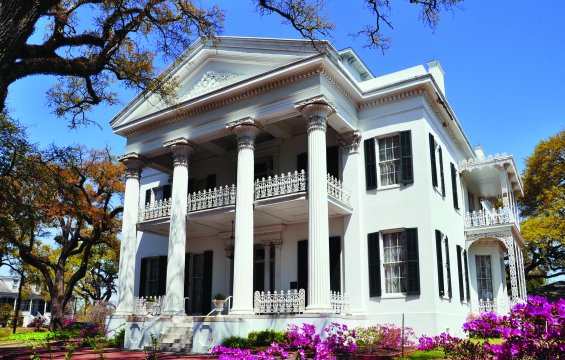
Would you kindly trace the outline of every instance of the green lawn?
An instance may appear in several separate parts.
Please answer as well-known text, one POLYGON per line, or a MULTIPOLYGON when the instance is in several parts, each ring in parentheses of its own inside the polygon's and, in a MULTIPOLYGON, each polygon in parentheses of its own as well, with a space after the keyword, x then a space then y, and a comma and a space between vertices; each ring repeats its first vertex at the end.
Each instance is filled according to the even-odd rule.
MULTIPOLYGON (((446 356, 445 355, 442 351, 417 351, 405 355, 404 359, 418 359, 416 360, 425 359, 442 359, 446 356)), ((399 360, 402 358, 394 358, 399 360)))
MULTIPOLYGON (((501 338, 492 338, 488 339, 490 344, 494 345, 498 345, 502 344, 505 340, 501 338)), ((482 342, 485 340, 473 338, 470 338, 471 341, 476 343, 481 342, 482 342)))
POLYGON ((30 340, 40 340, 44 339, 49 335, 53 333, 49 332, 24 332, 26 333, 21 333, 11 334, 5 337, 1 338, 0 339, 0 343, 15 342, 25 341, 30 340))
MULTIPOLYGON (((11 327, 3 327, 5 328, 0 328, 0 339, 1 339, 8 336, 12 334, 13 330, 13 328, 11 327)), ((16 329, 16 333, 23 333, 32 332, 36 329, 32 328, 22 327, 17 327, 16 329)))

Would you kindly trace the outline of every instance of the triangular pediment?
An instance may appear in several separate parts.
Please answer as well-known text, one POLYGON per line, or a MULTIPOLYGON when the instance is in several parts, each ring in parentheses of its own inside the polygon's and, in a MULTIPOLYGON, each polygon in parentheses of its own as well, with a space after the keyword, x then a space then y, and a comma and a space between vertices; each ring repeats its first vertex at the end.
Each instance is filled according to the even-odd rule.
MULTIPOLYGON (((197 42, 163 72, 175 78, 179 84, 176 101, 181 104, 195 101, 204 96, 266 73, 272 70, 316 53, 316 51, 303 40, 258 39, 223 37, 219 46, 215 48, 197 42)), ((170 106, 154 96, 146 96, 139 94, 110 121, 112 128, 115 129, 164 110, 170 106)))

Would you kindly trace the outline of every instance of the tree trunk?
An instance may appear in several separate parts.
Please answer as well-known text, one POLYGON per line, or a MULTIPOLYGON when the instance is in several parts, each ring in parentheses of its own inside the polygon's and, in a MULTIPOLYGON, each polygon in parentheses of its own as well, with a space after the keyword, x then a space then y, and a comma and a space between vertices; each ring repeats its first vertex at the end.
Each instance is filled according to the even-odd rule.
POLYGON ((62 296, 57 298, 58 299, 52 298, 51 317, 49 328, 50 331, 57 331, 61 330, 64 324, 65 307, 62 300, 62 296))

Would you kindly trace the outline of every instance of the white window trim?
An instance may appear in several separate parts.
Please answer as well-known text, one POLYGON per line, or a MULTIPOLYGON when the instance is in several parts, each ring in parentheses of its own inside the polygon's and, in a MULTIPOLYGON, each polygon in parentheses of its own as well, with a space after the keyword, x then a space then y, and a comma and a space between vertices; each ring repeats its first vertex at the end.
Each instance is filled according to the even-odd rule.
POLYGON ((377 191, 382 190, 387 190, 391 189, 400 188, 402 184, 401 182, 396 184, 386 185, 381 185, 380 161, 379 156, 379 139, 384 139, 395 136, 399 136, 399 143, 400 141, 400 131, 379 135, 374 137, 375 141, 376 166, 377 186, 377 191))
MULTIPOLYGON (((441 245, 442 257, 443 275, 444 293, 442 297, 445 300, 450 300, 449 295, 448 279, 447 268, 447 262, 446 243, 445 239, 448 237, 443 233, 441 233, 441 245)), ((453 285, 452 287, 452 294, 453 292, 453 285)))
POLYGON ((491 282, 491 286, 493 295, 493 299, 496 299, 495 288, 494 289, 493 265, 492 267, 493 261, 493 257, 491 253, 475 253, 474 255, 475 269, 475 278, 477 286, 476 291, 477 298, 478 298, 479 292, 479 280, 477 272, 478 266, 476 259, 477 256, 486 256, 490 257, 491 263, 491 272, 490 276, 491 282))
MULTIPOLYGON (((441 168, 442 164, 440 163, 439 150, 441 146, 434 138, 434 154, 436 162, 436 168, 437 186, 433 186, 433 189, 434 187, 436 193, 440 195, 440 197, 445 197, 442 195, 441 188, 441 168)), ((444 179, 444 185, 445 183, 445 177, 444 179)), ((446 191, 447 193, 447 188, 446 191)))
POLYGON ((384 299, 405 298, 408 296, 407 292, 391 293, 386 293, 386 278, 384 266, 384 247, 383 234, 396 233, 405 231, 405 228, 398 228, 394 229, 390 229, 384 230, 379 231, 379 242, 380 264, 381 290, 381 295, 380 297, 384 299))

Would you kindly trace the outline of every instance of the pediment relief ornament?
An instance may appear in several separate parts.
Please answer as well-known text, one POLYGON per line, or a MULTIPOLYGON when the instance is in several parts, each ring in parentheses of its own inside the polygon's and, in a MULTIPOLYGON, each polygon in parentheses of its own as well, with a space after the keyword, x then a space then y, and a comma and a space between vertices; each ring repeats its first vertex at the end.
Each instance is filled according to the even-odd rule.
POLYGON ((245 75, 230 73, 219 73, 212 71, 207 71, 203 76, 194 86, 183 95, 181 99, 182 101, 190 99, 218 89, 239 78, 243 77, 245 75))

